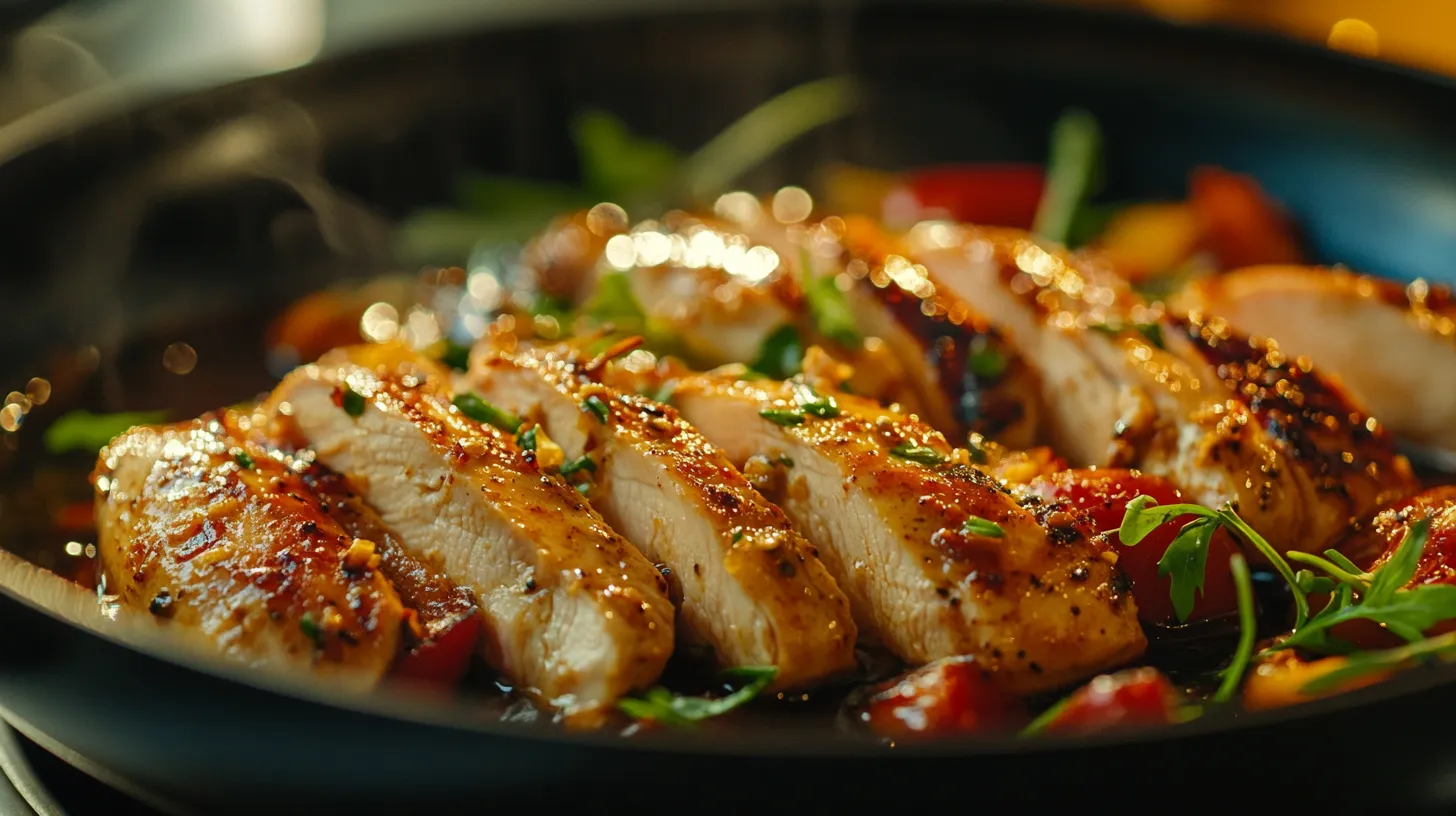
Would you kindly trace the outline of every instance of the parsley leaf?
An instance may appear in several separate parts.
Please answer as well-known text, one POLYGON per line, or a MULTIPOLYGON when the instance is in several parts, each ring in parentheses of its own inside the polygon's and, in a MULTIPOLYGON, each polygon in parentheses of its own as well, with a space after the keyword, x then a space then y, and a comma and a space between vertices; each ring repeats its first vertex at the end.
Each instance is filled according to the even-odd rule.
POLYGON ((1141 495, 1131 500, 1126 507, 1124 518, 1118 531, 1120 542, 1126 546, 1134 546, 1140 542, 1155 529, 1178 517, 1191 514, 1197 516, 1212 517, 1216 513, 1200 505, 1188 504, 1157 505, 1153 496, 1141 495))
POLYGON ((43 440, 48 452, 56 454, 77 450, 93 454, 108 444, 116 437, 136 426, 162 423, 167 418, 164 411, 93 414, 83 409, 64 414, 47 428, 43 440))
POLYGON ((1004 529, 998 524, 977 516, 969 516, 962 525, 962 534, 995 538, 1004 538, 1004 529))
POLYGON ((349 415, 356 418, 362 416, 365 408, 365 398, 351 387, 346 386, 341 395, 341 408, 349 415))
POLYGON ((624 712, 637 719, 652 719, 669 726, 689 728, 704 720, 724 714, 743 705, 756 697, 771 684, 777 673, 776 667, 737 667, 725 671, 724 675, 748 680, 747 684, 724 697, 715 699, 701 697, 679 696, 662 687, 651 689, 640 698, 628 698, 619 701, 618 706, 624 712))
POLYGON ((501 430, 514 434, 520 430, 522 423, 521 419, 510 413, 487 402, 474 393, 463 393, 456 396, 453 401, 454 406, 466 416, 478 422, 489 424, 501 430))

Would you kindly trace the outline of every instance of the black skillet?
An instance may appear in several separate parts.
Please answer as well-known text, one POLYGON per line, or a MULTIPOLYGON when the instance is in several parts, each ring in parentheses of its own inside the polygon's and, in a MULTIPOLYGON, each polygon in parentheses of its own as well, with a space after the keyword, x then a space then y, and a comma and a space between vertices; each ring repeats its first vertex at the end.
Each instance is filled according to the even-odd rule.
MULTIPOLYGON (((55 140, 0 167, 0 235, 6 284, 0 299, 0 391, 89 356, 98 372, 65 386, 0 448, 0 469, 11 488, 32 478, 43 424, 74 404, 107 410, 172 407, 178 417, 251 395, 271 384, 260 348, 263 321, 291 299, 333 280, 395 270, 368 211, 388 219, 449 199, 451 180, 468 168, 570 179, 575 172, 565 123, 588 104, 620 113, 636 130, 691 148, 769 94, 826 73, 855 72, 870 90, 867 108, 853 120, 803 139, 748 182, 756 188, 802 179, 814 162, 830 156, 889 168, 950 160, 1041 160, 1049 123, 1069 103, 1089 107, 1106 127, 1110 200, 1179 195, 1187 167, 1208 162, 1255 174, 1298 215, 1319 258, 1398 278, 1446 279, 1456 245, 1456 153, 1450 144, 1456 91, 1447 81, 1255 35, 1018 4, 902 2, 696 10, 596 13, 590 20, 550 19, 362 53, 158 104, 55 140), (179 338, 198 348, 199 368, 184 378, 160 370, 161 348, 179 338), (318 173, 341 193, 320 204, 318 173)), ((622 810, 887 806, 913 810, 937 800, 975 809, 992 802, 1199 810, 1275 802, 1440 810, 1456 806, 1456 669, 1414 673, 1376 688, 1265 715, 1207 718, 1170 731, 1058 741, 983 740, 884 749, 800 724, 622 740, 610 735, 569 736, 448 702, 389 697, 349 702, 217 666, 156 645, 126 645, 19 599, 13 567, 0 572, 0 715, 94 774, 183 812, 451 812, 513 805, 622 810)), ((0 521, 36 512, 10 491, 0 521)), ((60 556, 14 538, 4 543, 53 564, 60 556)))

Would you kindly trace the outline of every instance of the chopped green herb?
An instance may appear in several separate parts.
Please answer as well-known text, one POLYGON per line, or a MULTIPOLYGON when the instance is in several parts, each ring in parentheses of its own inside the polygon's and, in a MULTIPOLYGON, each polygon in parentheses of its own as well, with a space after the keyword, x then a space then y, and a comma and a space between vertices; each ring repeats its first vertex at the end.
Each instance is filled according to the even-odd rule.
POLYGON ((1004 538, 1004 529, 998 524, 977 516, 970 516, 963 524, 961 530, 963 534, 994 538, 1004 538))
POLYGON ((591 413, 603 424, 607 423, 610 415, 609 409, 605 402, 595 395, 590 395, 583 402, 583 406, 587 411, 591 413))
POLYGON ((301 632, 314 643, 315 647, 321 648, 324 644, 324 634, 322 629, 316 621, 312 612, 306 612, 300 619, 299 624, 301 632))
POLYGON ((1242 554, 1234 554, 1230 560, 1230 568, 1235 584, 1240 625, 1240 635, 1233 659, 1228 667, 1223 671, 1220 685, 1213 697, 1214 702, 1225 702, 1231 699, 1238 689, 1252 657, 1257 633, 1257 623, 1250 572, 1242 554))
POLYGON ((661 385, 650 393, 643 395, 656 402, 670 405, 678 383, 674 380, 669 380, 661 385))
POLYGON ((471 346, 457 343, 452 340, 447 340, 444 351, 441 356, 440 361, 456 370, 463 371, 468 371, 471 346))
POLYGON ((1004 374, 1009 364, 1008 360, 1005 354, 991 344, 985 336, 979 334, 971 343, 967 356, 967 370, 980 380, 992 381, 1004 374))
POLYGON ((773 379, 787 379, 799 373, 802 364, 803 346, 796 328, 787 324, 775 330, 764 340, 757 359, 750 365, 751 369, 773 379))
POLYGON ((252 470, 255 465, 253 458, 247 453, 242 450, 234 454, 234 460, 239 467, 245 470, 252 470))
POLYGON ((742 529, 734 531, 731 541, 736 544, 743 539, 744 535, 742 529))
POLYGON ((967 449, 969 454, 970 461, 974 464, 985 464, 989 461, 989 457, 978 435, 973 434, 968 439, 967 449))
POLYGON ((537 448, 537 437, 539 425, 532 425, 530 428, 518 433, 516 439, 518 446, 527 451, 535 451, 537 448))
POLYGON ((365 397, 346 385, 341 395, 341 408, 349 415, 355 417, 362 416, 365 406, 365 397))
POLYGON ((785 467, 794 467, 795 463, 793 459, 786 455, 779 455, 775 461, 785 467))
POLYGON ((760 416, 778 425, 786 427, 804 424, 806 419, 802 413, 793 410, 775 409, 767 409, 759 412, 760 416))
POLYGON ((913 445, 906 443, 902 443, 893 447, 890 451, 891 455, 910 461, 929 466, 944 464, 949 461, 948 457, 929 447, 913 445))
POLYGON ((647 692, 643 697, 622 699, 618 704, 622 711, 636 719, 650 719, 669 726, 689 728, 704 720, 724 714, 752 700, 771 684, 777 673, 776 667, 736 667, 723 672, 727 676, 749 680, 744 686, 724 697, 715 699, 675 695, 665 688, 657 687, 647 692))
POLYGON ((574 486, 576 491, 585 497, 590 491, 592 485, 588 482, 583 482, 574 486))
POLYGON ((595 472, 597 468, 595 461, 590 456, 584 455, 580 458, 563 463, 559 470, 560 475, 564 477, 568 477, 580 471, 595 472))
POLYGON ((557 320, 561 325, 569 321, 572 311, 572 304, 568 301, 543 293, 536 293, 527 311, 534 317, 548 317, 557 320))
POLYGON ((822 418, 833 418, 841 416, 841 411, 833 397, 823 397, 815 401, 804 404, 801 409, 804 413, 813 415, 822 418))
POLYGON ((454 406, 464 415, 478 422, 489 424, 508 433, 516 433, 522 426, 522 420, 514 415, 487 402, 476 394, 467 392, 456 395, 453 401, 454 406))
POLYGON ((114 438, 134 427, 141 425, 157 424, 166 420, 166 413, 162 411, 94 414, 81 409, 64 414, 48 427, 44 436, 44 445, 50 453, 57 454, 75 450, 94 454, 111 442, 114 438))
POLYGON ((815 276, 812 270, 812 259, 807 250, 801 251, 802 265, 800 282, 808 309, 818 333, 847 348, 857 347, 861 342, 855 319, 844 292, 837 285, 838 274, 815 276))
POLYGON ((1205 586, 1207 556, 1212 537, 1218 528, 1217 519, 1203 518, 1188 523, 1179 531, 1157 564, 1159 577, 1170 577, 1170 593, 1175 611, 1180 621, 1188 620, 1196 601, 1196 594, 1201 594, 1205 586))
POLYGON ((1136 323, 1128 324, 1117 321, 1107 321, 1109 322, 1093 323, 1088 325, 1089 329, 1112 335, 1118 335, 1130 329, 1138 332, 1153 346, 1160 349, 1165 348, 1164 336, 1161 325, 1154 323, 1136 323))
POLYGON ((1045 188, 1036 214, 1033 233, 1046 240, 1063 243, 1068 241, 1078 212, 1100 175, 1101 132, 1095 119, 1089 112, 1074 109, 1063 113, 1052 129, 1050 156, 1047 166, 1045 188))

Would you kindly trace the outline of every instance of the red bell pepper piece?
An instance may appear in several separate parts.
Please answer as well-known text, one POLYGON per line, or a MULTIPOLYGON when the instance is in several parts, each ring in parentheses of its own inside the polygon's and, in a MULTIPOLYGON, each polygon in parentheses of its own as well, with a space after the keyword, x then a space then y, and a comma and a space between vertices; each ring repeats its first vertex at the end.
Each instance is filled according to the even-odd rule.
POLYGON ((890 195, 907 195, 917 207, 921 218, 938 217, 968 223, 1031 229, 1045 184, 1044 171, 1039 165, 952 165, 932 167, 909 172, 899 192, 890 195))

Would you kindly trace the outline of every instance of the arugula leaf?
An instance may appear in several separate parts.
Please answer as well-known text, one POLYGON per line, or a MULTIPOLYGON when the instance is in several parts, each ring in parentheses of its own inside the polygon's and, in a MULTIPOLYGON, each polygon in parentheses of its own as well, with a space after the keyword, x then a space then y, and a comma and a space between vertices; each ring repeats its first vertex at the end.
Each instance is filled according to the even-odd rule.
POLYGON ((636 136, 617 116, 599 110, 586 110, 573 120, 572 133, 577 149, 582 178, 588 190, 602 197, 625 199, 664 187, 677 172, 682 158, 678 152, 664 143, 636 136))
POLYGON ((1201 518, 1188 523, 1180 530, 1158 562, 1158 576, 1170 577, 1170 596, 1180 623, 1187 620, 1195 603, 1195 594, 1201 594, 1205 585, 1207 556, 1212 537, 1218 526, 1216 518, 1201 518))
POLYGON ((454 406, 464 415, 478 422, 489 424, 508 433, 514 434, 520 430, 522 423, 520 418, 502 409, 487 402, 475 393, 459 393, 453 400, 454 406))
POLYGON ((1231 699, 1238 689, 1252 657, 1257 633, 1257 623, 1251 578, 1246 561, 1241 554, 1234 554, 1230 560, 1230 568, 1235 584, 1240 625, 1240 635, 1233 659, 1227 668, 1222 672, 1220 685, 1212 698, 1214 702, 1225 702, 1231 699))
POLYGON ((1152 531, 1175 518, 1185 515, 1212 517, 1216 515, 1214 511, 1197 504, 1187 504, 1157 505, 1153 496, 1141 495, 1131 500, 1126 507, 1124 518, 1119 529, 1119 541, 1126 546, 1134 546, 1142 541, 1152 531))
POLYGON ((977 516, 969 516, 962 525, 962 533, 968 535, 974 535, 992 538, 1004 538, 1004 529, 998 524, 977 516))
POLYGON ((774 379, 787 379, 800 372, 804 350, 796 328, 790 324, 785 324, 773 332, 764 340, 757 359, 750 365, 751 369, 774 379))
POLYGON ((1429 534, 1430 518, 1426 517, 1414 522, 1392 556, 1374 574, 1368 590, 1363 594, 1362 603, 1377 605, 1388 603, 1399 589, 1409 583, 1417 568, 1429 534))
POLYGON ((1053 126, 1044 192, 1035 217, 1033 232, 1044 240, 1066 243, 1069 239, 1076 214, 1100 173, 1101 132, 1095 118, 1085 110, 1073 109, 1064 113, 1053 126))
POLYGON ((57 454, 75 450, 95 454, 118 436, 132 428, 141 425, 157 424, 166 421, 166 413, 162 411, 136 412, 122 412, 106 414, 93 414, 84 410, 77 410, 62 415, 47 428, 43 439, 45 446, 50 453, 57 454))
POLYGON ((724 714, 743 705, 756 697, 771 684, 777 673, 776 667, 738 667, 724 671, 726 676, 749 680, 747 684, 723 698, 679 696, 662 687, 653 688, 640 698, 628 698, 619 701, 618 706, 624 712, 637 719, 652 719, 669 726, 689 728, 704 720, 724 714))
POLYGON ((812 271, 812 258, 806 249, 801 251, 801 275, 800 284, 810 313, 818 333, 847 348, 854 348, 862 342, 854 316, 849 306, 844 292, 839 289, 836 282, 837 274, 815 276, 812 271))

